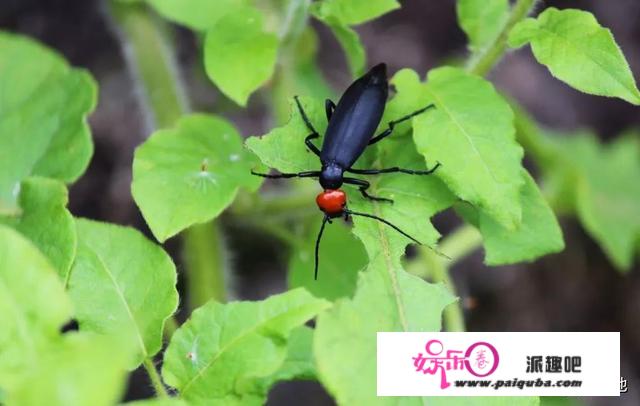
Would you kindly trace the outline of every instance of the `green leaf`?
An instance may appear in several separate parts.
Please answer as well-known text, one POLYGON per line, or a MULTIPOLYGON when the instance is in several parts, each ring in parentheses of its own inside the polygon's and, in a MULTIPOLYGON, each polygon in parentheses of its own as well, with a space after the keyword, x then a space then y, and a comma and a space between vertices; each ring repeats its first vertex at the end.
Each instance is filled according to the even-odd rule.
POLYGON ((77 219, 78 249, 76 260, 72 269, 69 284, 69 292, 73 301, 80 330, 110 335, 119 334, 127 334, 135 350, 135 359, 131 367, 139 365, 142 360, 156 354, 161 348, 164 323, 176 310, 178 303, 178 294, 176 290, 176 270, 169 256, 158 246, 149 241, 135 229, 81 219, 77 219))
POLYGON ((539 257, 547 254, 559 252, 565 248, 561 230, 554 214, 542 195, 535 182, 527 172, 523 170, 525 180, 525 184, 521 191, 522 215, 522 223, 514 230, 509 230, 503 227, 489 216, 481 212, 478 213, 478 226, 483 237, 485 252, 485 263, 493 266, 534 260, 539 257))
POLYGON ((333 16, 344 25, 357 25, 374 19, 388 12, 401 7, 396 0, 370 0, 364 1, 342 0, 325 0, 312 4, 312 10, 315 14, 324 18, 329 16, 333 16))
POLYGON ((287 354, 287 341, 292 331, 329 306, 329 302, 315 298, 303 289, 297 289, 278 295, 272 296, 261 302, 234 302, 223 304, 212 301, 193 312, 191 317, 173 336, 165 354, 162 375, 168 384, 178 389, 182 398, 195 403, 234 405, 261 404, 265 401, 266 394, 262 385, 263 379, 275 373, 282 366, 287 354))
MULTIPOLYGON (((260 137, 256 136, 249 137, 245 142, 246 146, 258 156, 264 164, 271 168, 275 168, 282 172, 296 172, 312 170, 317 170, 319 165, 318 157, 306 148, 304 141, 309 132, 293 100, 291 100, 291 118, 286 125, 279 127, 260 137)), ((299 98, 307 115, 319 133, 323 134, 326 128, 327 122, 322 103, 314 99, 301 98, 299 98)), ((316 145, 321 146, 322 138, 315 141, 316 145)))
POLYGON ((59 179, 68 183, 75 181, 86 169, 93 150, 89 129, 85 116, 95 108, 97 87, 93 79, 86 71, 72 68, 57 54, 26 37, 0 32, 0 86, 3 90, 0 96, 0 156, 0 213, 19 213, 16 203, 20 182, 31 174, 59 179))
POLYGON ((306 326, 299 326, 292 330, 287 343, 287 352, 286 357, 280 368, 272 375, 264 379, 264 381, 260 384, 264 387, 265 393, 276 383, 283 381, 296 380, 310 380, 316 378, 315 361, 313 357, 312 346, 314 334, 314 330, 306 326))
POLYGON ((115 404, 121 396, 125 388, 128 353, 118 340, 87 334, 68 334, 58 343, 50 348, 38 362, 19 387, 9 393, 7 404, 11 405, 92 406, 109 406, 115 404))
POLYGON ((66 188, 61 182, 46 178, 32 177, 24 180, 21 185, 19 203, 23 211, 19 217, 0 217, 0 222, 10 225, 32 241, 41 252, 47 256, 63 281, 67 279, 76 251, 76 235, 75 224, 72 216, 66 208, 68 197, 66 188))
POLYGON ((496 39, 506 23, 509 17, 509 0, 457 0, 457 13, 459 24, 465 32, 469 40, 469 48, 475 52, 483 49, 496 39))
POLYGON ((235 10, 251 2, 248 0, 146 0, 154 9, 164 17, 170 20, 188 27, 194 30, 198 30, 203 31, 214 26, 219 19, 232 10, 235 10))
MULTIPOLYGON (((434 397, 426 398, 426 404, 436 406, 540 406, 540 397, 500 397, 496 396, 486 397, 448 397, 434 397)), ((425 403, 416 402, 417 405, 422 405, 425 403)))
POLYGON ((189 406, 188 403, 180 399, 173 397, 169 398, 160 398, 148 399, 130 402, 125 403, 124 405, 129 406, 189 406))
POLYGON ((620 98, 636 105, 640 105, 640 93, 625 58, 609 30, 601 26, 590 12, 572 9, 560 10, 550 7, 540 14, 537 19, 529 18, 522 21, 515 26, 509 36, 509 46, 520 47, 529 42, 537 60, 548 67, 552 75, 580 91, 596 95, 620 98))
POLYGON ((636 243, 640 237, 640 187, 638 180, 640 175, 640 158, 639 137, 618 138, 610 145, 599 147, 595 138, 581 141, 591 143, 590 148, 583 150, 584 155, 576 156, 582 175, 577 186, 576 199, 577 213, 585 229, 601 246, 614 265, 622 271, 628 271, 632 267, 636 243))
POLYGON ((0 224, 0 327, 0 388, 4 390, 11 389, 32 368, 37 366, 46 352, 47 347, 58 339, 60 327, 71 317, 71 304, 65 293, 64 288, 54 269, 44 255, 39 252, 35 246, 13 229, 0 224))
POLYGON ((136 150, 133 166, 132 194, 143 215, 154 235, 159 241, 163 241, 194 224, 208 221, 216 217, 233 202, 241 186, 254 191, 260 184, 261 180, 250 173, 251 169, 257 165, 257 160, 243 148, 241 137, 233 126, 221 118, 202 114, 194 114, 180 118, 175 128, 159 130, 136 150))
POLYGON ((571 136, 563 136, 548 137, 556 147, 556 156, 545 169, 545 184, 549 183, 554 186, 554 191, 561 190, 566 204, 571 204, 588 233, 598 242, 617 269, 627 271, 631 268, 636 250, 637 242, 640 238, 640 184, 636 181, 640 175, 640 138, 636 132, 618 138, 610 144, 601 145, 595 136, 589 133, 581 133, 571 136))
POLYGON ((278 40, 277 36, 265 31, 262 14, 258 10, 246 7, 231 12, 220 18, 216 24, 207 32, 204 45, 204 61, 207 74, 212 81, 217 85, 224 94, 240 105, 245 106, 250 95, 267 81, 274 74, 277 54, 278 40))
MULTIPOLYGON (((397 401, 390 397, 380 398, 376 397, 376 333, 384 331, 440 331, 441 311, 454 300, 444 285, 433 285, 405 272, 399 264, 399 252, 384 251, 373 258, 367 271, 361 273, 357 291, 352 300, 340 299, 333 308, 318 317, 314 347, 319 379, 340 405, 368 404, 385 405, 394 405, 397 401)), ((388 236, 381 230, 379 243, 383 250, 388 247, 388 236)))
POLYGON ((316 17, 324 23, 330 28, 340 44, 345 53, 352 77, 356 78, 363 74, 366 66, 366 56, 364 47, 357 32, 341 22, 335 16, 331 15, 323 16, 316 12, 316 17))
POLYGON ((428 101, 434 102, 437 108, 414 118, 414 139, 419 152, 430 162, 440 162, 442 166, 435 172, 457 196, 477 206, 507 228, 512 229, 518 226, 521 220, 520 189, 523 184, 521 160, 523 156, 523 149, 516 143, 512 110, 506 101, 498 94, 490 83, 479 77, 466 73, 460 69, 446 67, 430 71, 427 84, 420 84, 417 75, 408 69, 397 74, 407 76, 400 82, 407 86, 421 86, 423 105, 428 101))
POLYGON ((320 213, 307 237, 300 246, 294 247, 289 263, 288 283, 290 288, 304 287, 315 296, 330 300, 334 300, 341 297, 349 297, 353 295, 356 285, 358 272, 367 265, 367 256, 361 242, 352 235, 346 227, 338 221, 325 228, 321 241, 318 279, 314 280, 315 250, 315 244, 322 217, 320 213))

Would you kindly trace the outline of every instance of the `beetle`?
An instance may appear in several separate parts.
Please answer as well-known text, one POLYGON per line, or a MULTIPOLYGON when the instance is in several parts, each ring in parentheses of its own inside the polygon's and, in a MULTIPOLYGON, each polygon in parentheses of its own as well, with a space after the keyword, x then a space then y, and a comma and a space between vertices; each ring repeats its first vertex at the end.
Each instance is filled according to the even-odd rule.
POLYGON ((375 132, 381 121, 388 96, 388 84, 386 64, 380 63, 372 68, 364 75, 353 82, 342 95, 337 105, 330 99, 325 100, 325 110, 328 124, 321 150, 312 142, 320 136, 308 117, 297 96, 293 97, 300 115, 310 133, 304 140, 306 147, 320 159, 321 170, 292 173, 269 174, 257 173, 252 170, 252 174, 267 178, 318 178, 323 190, 315 199, 319 208, 325 215, 316 241, 315 260, 315 278, 317 279, 319 248, 321 238, 326 224, 334 218, 352 215, 366 217, 378 220, 393 228, 413 241, 420 244, 416 239, 410 236, 391 223, 375 215, 351 211, 347 207, 346 193, 340 189, 343 184, 356 185, 363 196, 369 200, 393 203, 391 199, 371 195, 367 191, 371 185, 368 181, 348 176, 344 173, 360 175, 374 175, 390 173, 402 173, 414 175, 430 175, 439 167, 440 163, 427 170, 416 170, 394 167, 379 169, 357 169, 352 167, 368 146, 381 141, 393 133, 395 126, 429 110, 436 107, 430 104, 403 117, 389 122, 387 128, 375 136, 375 132))

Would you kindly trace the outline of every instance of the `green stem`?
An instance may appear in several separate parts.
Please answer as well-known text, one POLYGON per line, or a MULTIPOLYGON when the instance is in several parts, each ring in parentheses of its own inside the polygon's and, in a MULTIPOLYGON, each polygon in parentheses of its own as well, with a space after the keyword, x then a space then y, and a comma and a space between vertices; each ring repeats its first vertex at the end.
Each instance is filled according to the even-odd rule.
MULTIPOLYGON (((147 7, 142 4, 109 1, 111 12, 120 30, 120 36, 130 69, 134 72, 142 99, 142 105, 148 111, 149 125, 152 129, 172 126, 181 116, 189 111, 183 84, 178 71, 168 25, 151 14, 147 7)), ((193 260, 189 262, 188 276, 191 287, 198 287, 197 292, 189 292, 197 298, 191 303, 201 303, 211 298, 222 300, 226 295, 224 289, 224 265, 219 259, 224 257, 224 249, 220 229, 211 222, 209 225, 192 227, 183 233, 184 249, 193 260), (209 227, 205 233, 201 227, 209 227), (205 298, 206 294, 214 295, 205 298)))
POLYGON ((162 398, 169 398, 169 395, 155 366, 152 359, 147 358, 143 361, 143 365, 147 373, 154 388, 157 397, 162 398))
POLYGON ((212 298, 223 303, 227 299, 226 294, 224 273, 218 271, 226 268, 227 260, 223 237, 215 223, 206 223, 193 226, 184 235, 184 249, 183 253, 186 265, 189 270, 198 270, 198 272, 191 272, 188 281, 189 308, 194 309, 203 305, 212 298), (210 249, 217 246, 221 249, 210 249))
POLYGON ((505 53, 507 48, 507 42, 508 36, 513 27, 527 16, 535 6, 536 0, 518 0, 512 8, 509 18, 499 34, 492 43, 472 57, 467 65, 467 71, 480 76, 484 76, 490 72, 497 63, 501 60, 505 53))
POLYGON ((160 20, 154 17, 144 5, 127 3, 115 1, 108 1, 110 9, 116 23, 128 66, 134 75, 138 86, 139 94, 143 99, 142 106, 147 114, 147 125, 152 129, 167 127, 173 125, 183 113, 189 110, 182 81, 179 77, 167 26, 160 20))

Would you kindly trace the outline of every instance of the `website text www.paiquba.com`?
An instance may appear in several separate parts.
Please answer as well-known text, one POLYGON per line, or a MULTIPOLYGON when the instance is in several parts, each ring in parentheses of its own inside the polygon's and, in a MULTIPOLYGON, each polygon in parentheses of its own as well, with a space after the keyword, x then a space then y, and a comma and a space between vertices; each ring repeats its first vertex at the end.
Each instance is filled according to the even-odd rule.
POLYGON ((472 388, 479 387, 485 387, 497 389, 504 388, 516 388, 520 389, 536 387, 581 387, 583 381, 579 380, 544 380, 539 378, 535 380, 525 380, 515 378, 511 380, 456 380, 454 383, 455 387, 468 387, 472 388))

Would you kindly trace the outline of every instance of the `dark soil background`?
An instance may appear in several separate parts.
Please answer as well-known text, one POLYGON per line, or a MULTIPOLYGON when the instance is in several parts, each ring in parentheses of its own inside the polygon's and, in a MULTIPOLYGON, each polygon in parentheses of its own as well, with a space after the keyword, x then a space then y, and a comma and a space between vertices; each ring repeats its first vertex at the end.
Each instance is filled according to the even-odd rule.
MULTIPOLYGON (((479 251, 453 269, 453 275, 460 294, 472 305, 466 312, 468 328, 475 331, 622 331, 622 375, 629 380, 629 392, 620 398, 592 398, 583 400, 592 405, 640 405, 640 273, 637 266, 625 277, 615 271, 597 246, 573 219, 561 219, 568 247, 563 253, 546 257, 534 263, 515 266, 488 268, 482 264, 482 255, 479 251)), ((0 7, 0 29, 22 33, 36 38, 61 52, 72 64, 88 68, 100 84, 100 102, 91 120, 96 149, 89 171, 71 190, 71 210, 75 215, 131 225, 148 232, 129 192, 133 149, 149 135, 120 46, 100 0, 2 0, 0 7)), ((528 49, 509 54, 491 75, 498 87, 524 105, 539 122, 550 128, 569 131, 585 127, 595 129, 602 139, 609 139, 629 127, 640 127, 640 109, 622 101, 580 94, 551 77, 545 68, 537 64, 528 49)), ((406 66, 423 73, 447 58, 465 57, 465 37, 455 21, 455 0, 405 0, 402 8, 359 28, 371 62, 386 61, 392 71, 406 66)), ((261 133, 269 128, 271 122, 261 98, 254 96, 247 111, 232 106, 202 77, 196 41, 189 32, 177 28, 178 57, 194 110, 221 112, 235 122, 245 135, 261 133)), ((253 236, 252 250, 247 249, 246 237, 232 232, 229 237, 239 274, 235 279, 237 298, 260 299, 285 287, 285 259, 280 246, 263 236, 253 236), (261 271, 254 266, 259 255, 261 271)), ((640 79, 640 0, 566 0, 543 2, 559 8, 579 8, 593 12, 602 25, 610 28, 627 58, 636 77, 640 79)), ((271 392, 269 405, 303 404, 312 405, 332 404, 331 400, 316 383, 282 383, 271 392)), ((320 63, 328 79, 340 90, 349 82, 345 60, 334 39, 318 26, 321 36, 320 63)), ((150 396, 151 392, 144 373, 136 372, 130 384, 128 399, 150 396)), ((166 248, 173 254, 177 253, 179 243, 173 239, 166 248)), ((445 230, 451 226, 449 218, 437 219, 445 230)))

